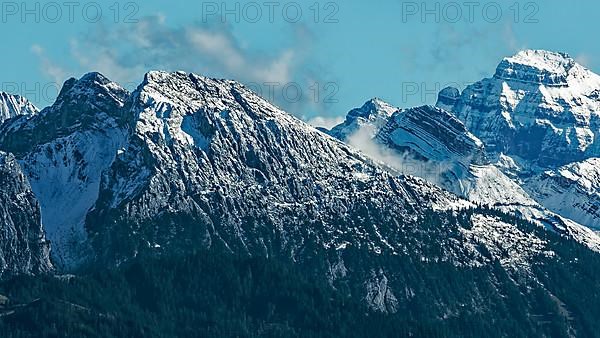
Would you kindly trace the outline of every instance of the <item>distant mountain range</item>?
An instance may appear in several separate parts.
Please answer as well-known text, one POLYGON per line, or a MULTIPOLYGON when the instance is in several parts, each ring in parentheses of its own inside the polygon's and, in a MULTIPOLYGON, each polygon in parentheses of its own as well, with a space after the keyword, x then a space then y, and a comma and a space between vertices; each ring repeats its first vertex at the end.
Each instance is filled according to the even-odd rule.
MULTIPOLYGON (((393 150, 400 161, 396 165, 400 171, 422 177, 473 202, 499 206, 523 213, 526 218, 540 220, 562 218, 557 227, 563 227, 563 221, 574 227, 573 222, 594 230, 600 229, 598 221, 598 169, 593 165, 600 154, 597 148, 597 138, 600 131, 597 121, 600 114, 600 77, 577 63, 566 54, 535 50, 527 50, 505 59, 499 64, 493 77, 471 84, 461 94, 457 88, 446 88, 441 91, 435 108, 430 106, 408 109, 399 109, 392 115, 389 109, 370 109, 357 120, 355 110, 350 112, 345 122, 335 127, 328 134, 351 143, 352 135, 338 132, 349 125, 355 125, 354 129, 377 130, 370 138, 385 149, 375 147, 377 153, 393 150)), ((583 230, 591 242, 599 243, 593 234, 583 230)), ((379 107, 390 107, 385 103, 377 100, 379 107)), ((360 148, 365 142, 353 144, 360 148)), ((373 105, 370 100, 365 106, 373 105)))
POLYGON ((590 306, 600 308, 600 296, 583 301, 572 297, 600 284, 600 277, 587 271, 600 268, 599 206, 598 127, 600 78, 564 54, 526 50, 501 62, 494 77, 475 83, 462 92, 450 87, 441 91, 437 105, 399 109, 376 98, 349 112, 343 123, 324 133, 289 115, 239 83, 180 72, 149 72, 133 94, 97 72, 66 81, 54 105, 39 111, 22 97, 0 95, 0 190, 1 276, 63 274, 85 275, 85 271, 121 268, 142 261, 165 257, 187 257, 200 251, 235 257, 258 257, 289 262, 336 292, 362 304, 366 312, 395 316, 426 316, 431 325, 447 325, 447 318, 458 318, 458 323, 508 318, 526 333, 565 334, 594 332, 595 325, 588 316, 575 316, 590 306), (557 282, 554 274, 566 274, 572 277, 557 282), (433 286, 441 277, 449 285, 433 286))

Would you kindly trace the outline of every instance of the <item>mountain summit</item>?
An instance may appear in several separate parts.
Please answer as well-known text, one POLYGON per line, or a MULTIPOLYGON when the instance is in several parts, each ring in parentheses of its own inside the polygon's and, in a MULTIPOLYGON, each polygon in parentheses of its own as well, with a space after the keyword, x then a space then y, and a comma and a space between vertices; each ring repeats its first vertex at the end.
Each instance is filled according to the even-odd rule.
POLYGON ((472 84, 459 94, 457 89, 447 88, 441 92, 437 105, 452 112, 464 123, 467 129, 483 141, 488 151, 513 155, 543 167, 555 167, 600 154, 599 130, 600 126, 600 77, 577 63, 566 54, 534 50, 527 50, 505 59, 498 65, 495 75, 472 84))
POLYGON ((388 103, 378 98, 374 98, 364 103, 362 107, 353 109, 347 114, 344 122, 336 126, 329 131, 328 134, 343 141, 348 141, 348 138, 357 132, 360 131, 367 134, 372 137, 378 132, 381 127, 386 123, 388 118, 395 112, 399 110, 399 108, 394 107, 388 103))
POLYGON ((369 245, 373 250, 399 250, 383 242, 394 228, 412 218, 411 213, 427 209, 439 198, 450 204, 459 199, 438 190, 436 198, 424 192, 436 188, 423 182, 394 177, 352 148, 325 136, 320 132, 279 109, 235 81, 212 79, 193 74, 182 73, 150 72, 123 109, 134 118, 127 145, 104 174, 98 200, 87 218, 87 227, 98 256, 112 263, 129 259, 138 254, 198 248, 221 248, 229 252, 244 252, 254 255, 296 257, 301 260, 307 241, 326 247, 369 245), (355 220, 360 212, 368 212, 377 205, 381 206, 381 216, 365 215, 366 219, 395 216, 397 221, 372 220, 377 226, 377 233, 355 220), (365 242, 359 245, 358 233, 365 242))
POLYGON ((568 54, 552 52, 541 50, 524 50, 511 57, 504 58, 497 68, 494 77, 499 79, 519 81, 549 86, 567 86, 569 82, 580 76, 591 75, 581 66, 574 61, 568 54))

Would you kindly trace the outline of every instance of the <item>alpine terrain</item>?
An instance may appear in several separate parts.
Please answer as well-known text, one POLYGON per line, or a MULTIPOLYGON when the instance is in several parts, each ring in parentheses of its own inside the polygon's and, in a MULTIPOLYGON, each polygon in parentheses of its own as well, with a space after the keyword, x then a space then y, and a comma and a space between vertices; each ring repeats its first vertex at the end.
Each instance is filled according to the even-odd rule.
POLYGON ((448 88, 441 91, 438 106, 453 112, 465 125, 467 129, 480 138, 494 158, 503 163, 500 167, 508 174, 516 176, 518 181, 532 197, 549 209, 593 229, 599 229, 597 210, 599 206, 594 188, 598 183, 594 161, 600 154, 599 142, 600 92, 600 76, 580 65, 566 54, 537 50, 527 50, 505 59, 499 64, 493 77, 473 84, 460 93, 456 89, 448 88))
POLYGON ((0 126, 0 224, 1 234, 0 331, 6 336, 360 336, 478 336, 484 332, 493 336, 598 336, 600 308, 600 239, 594 230, 596 195, 594 97, 595 75, 562 54, 529 50, 502 61, 494 77, 464 90, 444 89, 436 106, 399 109, 376 98, 351 111, 342 124, 325 133, 310 126, 263 99, 239 82, 180 72, 149 71, 133 93, 96 72, 66 81, 55 103, 45 109, 11 108, 0 126))

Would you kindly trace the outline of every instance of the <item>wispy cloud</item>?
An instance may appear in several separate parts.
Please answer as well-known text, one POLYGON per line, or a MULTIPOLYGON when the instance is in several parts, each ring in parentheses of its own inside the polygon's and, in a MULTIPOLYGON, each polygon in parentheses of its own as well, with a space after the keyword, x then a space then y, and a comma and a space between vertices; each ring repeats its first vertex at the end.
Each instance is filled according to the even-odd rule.
POLYGON ((586 67, 589 67, 590 64, 592 59, 588 54, 584 53, 583 53, 581 54, 580 54, 575 57, 575 61, 580 64, 586 67))
POLYGON ((348 137, 348 143, 352 146, 360 150, 370 157, 380 162, 384 163, 392 168, 402 172, 404 171, 406 164, 405 159, 397 153, 381 144, 376 141, 373 137, 373 129, 369 125, 365 125, 348 137))
POLYGON ((271 57, 244 47, 234 36, 230 26, 225 24, 215 25, 191 24, 179 27, 169 27, 162 15, 142 18, 138 24, 111 28, 103 27, 90 32, 82 38, 72 41, 72 53, 79 65, 86 69, 94 69, 120 81, 133 81, 150 68, 166 70, 181 70, 197 72, 210 76, 235 78, 242 81, 263 82, 273 81, 286 82, 290 80, 290 73, 294 65, 293 50, 282 50, 278 55, 271 57))
POLYGON ((442 162, 440 161, 430 161, 418 159, 408 151, 400 152, 392 149, 381 143, 375 138, 373 138, 373 127, 369 125, 364 125, 348 137, 348 144, 360 150, 365 154, 375 160, 380 162, 401 173, 407 175, 417 176, 437 185, 443 186, 444 182, 444 175, 447 171, 452 169, 455 164, 451 161, 442 162))
POLYGON ((43 47, 37 44, 31 45, 31 51, 39 58, 40 62, 40 68, 44 75, 56 83, 60 84, 68 78, 68 72, 64 69, 52 61, 47 55, 43 47))
POLYGON ((66 74, 75 75, 91 71, 98 71, 115 81, 130 87, 140 82, 145 72, 154 69, 173 71, 180 70, 197 73, 212 77, 227 78, 263 86, 267 83, 278 83, 273 97, 267 97, 282 107, 303 116, 309 111, 318 111, 323 109, 323 105, 309 97, 311 82, 319 78, 320 70, 306 62, 307 52, 314 37, 307 28, 300 25, 295 26, 291 32, 288 45, 275 50, 258 50, 236 38, 231 26, 219 23, 211 24, 201 24, 195 23, 174 27, 168 25, 164 15, 141 18, 136 25, 107 26, 99 25, 89 32, 70 41, 70 62, 64 61, 69 67, 61 68, 44 54, 41 46, 32 46, 32 51, 39 57, 41 65, 47 76, 59 79, 66 74), (305 95, 292 102, 283 98, 282 89, 289 82, 298 83, 305 95))
POLYGON ((321 127, 329 129, 343 122, 344 121, 344 117, 340 116, 335 117, 317 116, 307 120, 307 123, 315 127, 321 127))
MULTIPOLYGON (((452 75, 466 71, 471 71, 474 63, 473 59, 479 58, 489 60, 499 60, 503 57, 512 54, 527 47, 514 31, 514 25, 509 19, 505 19, 495 24, 475 24, 465 25, 452 23, 444 21, 436 25, 432 33, 432 38, 425 40, 407 40, 402 42, 403 57, 401 61, 406 68, 418 72, 425 71, 432 72, 440 72, 448 75, 448 70, 452 70, 452 75)), ((477 70, 482 76, 489 76, 490 69, 482 68, 477 70)))

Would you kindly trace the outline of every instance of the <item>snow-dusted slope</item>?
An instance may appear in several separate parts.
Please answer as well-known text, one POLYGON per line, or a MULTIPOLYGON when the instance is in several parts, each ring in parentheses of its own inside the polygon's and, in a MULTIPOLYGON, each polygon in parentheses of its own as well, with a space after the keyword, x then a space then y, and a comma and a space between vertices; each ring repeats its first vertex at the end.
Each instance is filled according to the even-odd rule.
POLYGON ((588 222, 583 222, 580 216, 572 213, 565 213, 558 209, 553 209, 532 196, 529 191, 514 180, 508 177, 504 172, 494 165, 486 165, 482 166, 472 165, 470 169, 470 175, 461 180, 462 192, 458 194, 477 204, 492 206, 506 212, 515 214, 536 224, 541 225, 574 239, 595 251, 600 252, 600 237, 588 228, 592 225, 588 222))
POLYGON ((345 142, 348 142, 352 136, 358 133, 372 137, 376 135, 380 128, 384 126, 391 115, 399 109, 377 98, 373 98, 365 103, 362 107, 353 109, 346 115, 345 121, 331 129, 328 133, 332 136, 345 142))
POLYGON ((23 117, 12 120, 0 129, 0 148, 15 153, 30 181, 33 191, 40 202, 42 214, 42 222, 52 244, 53 257, 58 265, 70 267, 79 264, 86 255, 87 246, 84 226, 85 216, 97 199, 101 173, 111 165, 118 150, 125 142, 126 134, 120 115, 120 109, 128 96, 127 91, 97 73, 90 73, 78 80, 70 79, 65 83, 55 104, 32 117, 23 117))
POLYGON ((1 125, 4 121, 17 116, 23 115, 30 116, 34 115, 38 113, 38 109, 30 102, 26 98, 16 95, 12 95, 4 92, 0 92, 0 123, 1 125))
POLYGON ((495 206, 528 206, 541 208, 541 206, 531 199, 525 191, 515 182, 508 177, 499 169, 493 165, 472 165, 469 169, 470 175, 461 181, 463 190, 460 194, 465 196, 470 200, 479 204, 495 206))
MULTIPOLYGON (((410 184, 394 178, 358 152, 328 137, 275 107, 236 82, 179 73, 150 72, 133 96, 126 109, 135 118, 128 146, 104 177, 101 189, 101 197, 88 219, 95 246, 106 259, 119 261, 140 252, 213 246, 266 255, 298 255, 308 237, 327 247, 336 247, 348 241, 357 245, 366 245, 377 251, 400 249, 380 236, 417 216, 408 210, 428 208, 435 199, 444 199, 446 205, 457 199, 442 191, 426 197, 410 184), (377 205, 396 219, 370 226, 358 221, 356 213, 362 208, 369 210, 377 205)), ((427 183, 420 181, 418 185, 427 188, 427 183)))
POLYGON ((556 254, 549 249, 548 242, 532 233, 529 233, 513 225, 493 216, 474 215, 470 218, 473 225, 470 229, 461 229, 465 236, 474 242, 483 244, 489 250, 491 255, 499 259, 500 264, 510 269, 528 271, 531 267, 531 261, 540 256, 553 256, 556 254), (518 255, 509 254, 519 252, 518 255))
POLYGON ((493 77, 484 79, 469 86, 459 95, 455 89, 447 88, 440 93, 438 106, 452 111, 464 122, 467 128, 484 142, 488 151, 515 155, 543 166, 556 166, 598 155, 600 144, 598 139, 600 106, 600 77, 577 63, 566 54, 535 50, 527 50, 505 59, 499 64, 493 77))
POLYGON ((591 158, 584 161, 572 163, 561 167, 555 170, 549 170, 527 181, 526 188, 538 201, 551 210, 562 215, 596 230, 600 230, 600 158, 591 158))
POLYGON ((50 244, 46 241, 40 218, 40 207, 27 180, 14 156, 0 151, 0 279, 17 274, 35 274, 49 272, 53 269, 49 256, 50 244))

